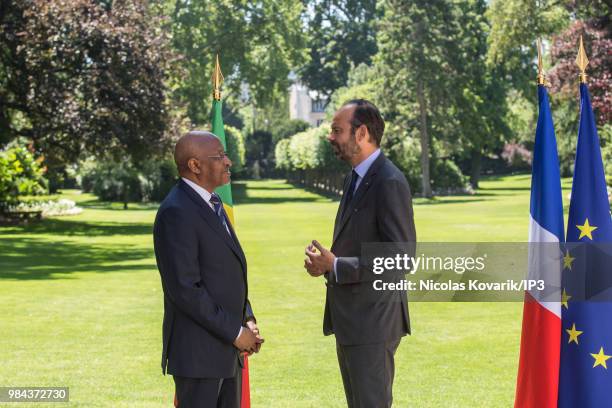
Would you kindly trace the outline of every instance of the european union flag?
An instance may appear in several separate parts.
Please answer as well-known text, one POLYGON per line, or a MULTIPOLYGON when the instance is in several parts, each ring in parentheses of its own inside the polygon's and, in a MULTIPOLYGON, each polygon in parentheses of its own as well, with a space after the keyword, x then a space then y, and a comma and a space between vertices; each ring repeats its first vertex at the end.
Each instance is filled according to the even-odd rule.
POLYGON ((599 141, 587 86, 580 84, 581 112, 566 242, 563 277, 562 310, 562 331, 558 407, 612 407, 612 252, 612 223, 599 141))

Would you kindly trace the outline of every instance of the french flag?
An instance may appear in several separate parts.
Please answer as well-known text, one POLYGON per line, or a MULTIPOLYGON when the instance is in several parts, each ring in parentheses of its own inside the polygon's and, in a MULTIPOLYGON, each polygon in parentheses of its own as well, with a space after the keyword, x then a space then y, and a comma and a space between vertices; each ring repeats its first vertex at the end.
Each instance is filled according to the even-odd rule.
POLYGON ((559 166, 556 140, 547 91, 543 85, 538 85, 539 114, 536 131, 533 161, 530 210, 529 253, 529 279, 544 279, 548 292, 527 291, 525 295, 519 363, 515 401, 515 408, 557 408, 561 335, 561 297, 560 293, 562 265, 562 256, 561 246, 564 240, 563 210, 559 166))

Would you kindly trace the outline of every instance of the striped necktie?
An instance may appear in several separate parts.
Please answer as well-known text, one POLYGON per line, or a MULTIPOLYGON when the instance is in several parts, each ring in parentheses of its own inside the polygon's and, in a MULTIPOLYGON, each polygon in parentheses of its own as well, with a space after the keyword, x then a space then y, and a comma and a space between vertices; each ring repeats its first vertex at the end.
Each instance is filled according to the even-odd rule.
POLYGON ((216 193, 212 193, 210 200, 210 201, 213 205, 214 209, 214 211, 218 217, 221 223, 229 234, 229 229, 227 223, 226 218, 224 214, 223 206, 222 202, 220 198, 216 193))

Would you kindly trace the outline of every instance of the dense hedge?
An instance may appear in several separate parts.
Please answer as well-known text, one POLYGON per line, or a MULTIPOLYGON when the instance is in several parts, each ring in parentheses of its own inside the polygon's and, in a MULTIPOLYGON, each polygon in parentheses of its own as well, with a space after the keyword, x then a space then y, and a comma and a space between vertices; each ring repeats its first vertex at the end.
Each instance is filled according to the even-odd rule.
MULTIPOLYGON (((336 193, 340 193, 342 188, 342 182, 348 171, 348 166, 336 158, 326 137, 329 131, 329 124, 324 123, 320 126, 297 134, 287 139, 280 140, 277 144, 275 150, 276 167, 285 171, 288 179, 306 186, 336 193)), ((391 139, 383 144, 383 150, 404 173, 412 189, 416 193, 420 192, 421 182, 420 159, 420 145, 417 139, 408 137, 401 139, 391 139)), ((465 190, 466 179, 453 161, 447 158, 432 157, 431 163, 432 185, 437 194, 442 194, 465 190)))
POLYGON ((330 145, 326 138, 329 131, 329 124, 325 124, 299 133, 287 139, 283 139, 278 142, 275 149, 275 159, 277 168, 285 171, 289 181, 297 183, 314 188, 335 193, 340 193, 342 188, 342 182, 348 170, 348 166, 336 158, 330 145))

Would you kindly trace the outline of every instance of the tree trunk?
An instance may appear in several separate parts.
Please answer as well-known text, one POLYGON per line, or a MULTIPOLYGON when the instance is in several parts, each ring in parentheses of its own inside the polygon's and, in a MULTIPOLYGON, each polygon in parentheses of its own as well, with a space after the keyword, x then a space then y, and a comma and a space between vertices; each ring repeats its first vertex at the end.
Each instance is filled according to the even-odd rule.
POLYGON ((471 156, 470 183, 473 189, 478 189, 479 178, 481 171, 482 153, 478 150, 473 150, 471 156))
POLYGON ((430 198, 433 196, 431 187, 430 172, 429 147, 429 139, 427 127, 427 109, 422 80, 418 80, 417 85, 417 96, 420 113, 420 133, 421 155, 422 183, 422 193, 424 197, 430 198))

